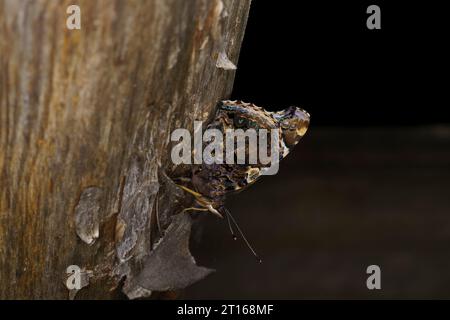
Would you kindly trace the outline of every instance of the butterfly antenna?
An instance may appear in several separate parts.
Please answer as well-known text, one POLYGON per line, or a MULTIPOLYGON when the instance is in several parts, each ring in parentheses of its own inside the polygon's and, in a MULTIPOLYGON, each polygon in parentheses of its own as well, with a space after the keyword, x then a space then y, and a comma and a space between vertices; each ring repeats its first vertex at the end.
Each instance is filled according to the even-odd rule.
POLYGON ((225 213, 227 220, 229 229, 232 236, 233 240, 237 240, 237 237, 234 232, 231 222, 229 212, 230 211, 226 210, 225 213))
MULTIPOLYGON (((261 259, 250 244, 243 233, 236 221, 227 208, 224 208, 227 217, 229 217, 235 226, 244 241, 249 249, 250 249, 253 255, 254 255, 260 264, 262 261, 261 259)), ((230 227, 231 229, 231 225, 230 223, 230 227)))

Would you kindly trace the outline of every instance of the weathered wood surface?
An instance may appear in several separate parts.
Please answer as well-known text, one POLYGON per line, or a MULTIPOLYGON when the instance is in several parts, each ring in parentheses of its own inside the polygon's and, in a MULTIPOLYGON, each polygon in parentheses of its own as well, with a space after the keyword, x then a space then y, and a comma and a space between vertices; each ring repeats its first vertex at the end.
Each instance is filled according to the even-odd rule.
MULTIPOLYGON (((160 0, 62 1, 0 0, 0 298, 67 298, 69 294, 64 282, 66 268, 73 263, 94 273, 89 285, 80 291, 76 297, 107 298, 120 296, 119 280, 125 275, 132 276, 135 266, 150 252, 155 221, 155 200, 161 185, 161 173, 170 171, 169 135, 177 127, 192 128, 193 120, 205 120, 217 101, 229 96, 235 71, 223 68, 220 60, 225 54, 236 64, 251 0, 160 0), (67 30, 66 25, 66 9, 72 3, 81 7, 81 30, 67 30)), ((159 205, 165 210, 166 202, 159 205)))

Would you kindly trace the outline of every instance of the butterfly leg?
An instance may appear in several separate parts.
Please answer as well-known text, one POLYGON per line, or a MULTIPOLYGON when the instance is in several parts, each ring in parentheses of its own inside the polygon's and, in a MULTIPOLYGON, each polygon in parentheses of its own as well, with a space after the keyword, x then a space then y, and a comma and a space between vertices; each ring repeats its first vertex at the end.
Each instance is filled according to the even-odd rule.
POLYGON ((194 196, 198 204, 204 208, 197 208, 193 207, 189 208, 186 208, 183 212, 187 209, 201 211, 208 211, 221 218, 223 218, 222 214, 219 213, 212 205, 210 201, 209 201, 199 193, 184 186, 180 185, 178 185, 180 188, 194 196))
POLYGON ((184 210, 180 213, 183 213, 189 211, 209 211, 209 209, 205 208, 190 207, 183 209, 184 210))
POLYGON ((191 194, 195 197, 198 198, 202 198, 202 195, 199 193, 182 185, 176 184, 176 185, 185 191, 191 194))

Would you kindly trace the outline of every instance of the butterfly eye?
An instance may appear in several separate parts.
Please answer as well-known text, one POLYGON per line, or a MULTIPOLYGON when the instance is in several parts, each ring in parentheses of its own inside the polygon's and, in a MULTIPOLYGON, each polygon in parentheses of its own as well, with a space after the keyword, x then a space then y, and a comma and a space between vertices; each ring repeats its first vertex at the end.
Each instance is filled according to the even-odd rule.
POLYGON ((242 127, 247 126, 248 124, 248 120, 246 118, 240 117, 235 117, 234 119, 234 123, 235 127, 239 128, 242 127))

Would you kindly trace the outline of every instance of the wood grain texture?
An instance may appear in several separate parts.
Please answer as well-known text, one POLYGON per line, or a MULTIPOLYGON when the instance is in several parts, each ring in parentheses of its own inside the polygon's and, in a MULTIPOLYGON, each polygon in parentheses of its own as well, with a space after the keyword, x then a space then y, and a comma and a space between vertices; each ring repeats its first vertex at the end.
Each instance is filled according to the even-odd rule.
POLYGON ((98 298, 117 297, 119 293, 114 289, 121 277, 115 277, 118 262, 142 256, 151 244, 149 239, 154 222, 153 202, 159 187, 159 172, 170 171, 169 137, 173 129, 180 127, 192 128, 193 120, 205 120, 216 103, 230 94, 235 71, 216 67, 217 59, 223 52, 236 64, 251 1, 221 0, 110 0, 88 1, 0 0, 0 298, 68 298, 68 291, 64 285, 65 269, 72 263, 95 272, 89 287, 80 291, 81 297, 98 298), (76 207, 93 215, 99 225, 99 236, 89 245, 76 236, 76 207), (67 30, 66 25, 66 9, 72 3, 81 7, 81 30, 67 30), (124 238, 135 243, 127 248, 123 243, 124 238), (95 189, 95 198, 82 193, 95 189), (96 201, 81 206, 79 201, 96 201))

